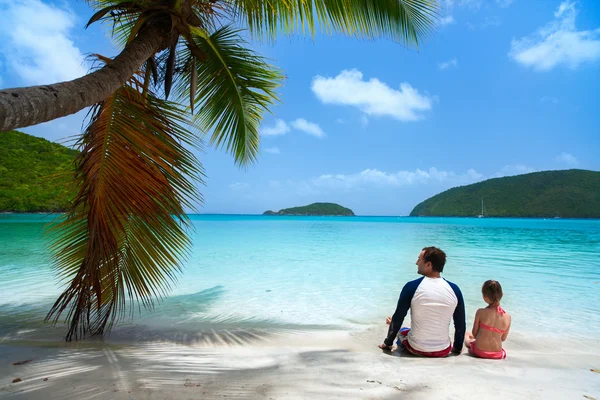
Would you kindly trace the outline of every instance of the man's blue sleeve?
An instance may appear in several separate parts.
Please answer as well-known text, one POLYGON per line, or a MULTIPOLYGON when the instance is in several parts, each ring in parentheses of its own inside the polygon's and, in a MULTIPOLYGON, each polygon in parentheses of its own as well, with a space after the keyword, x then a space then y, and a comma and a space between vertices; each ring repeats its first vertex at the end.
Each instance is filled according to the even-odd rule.
POLYGON ((394 313, 388 330, 388 334, 384 341, 384 344, 391 347, 402 325, 404 319, 410 307, 413 296, 417 289, 423 278, 419 278, 419 279, 406 283, 400 294, 395 313, 394 313))
POLYGON ((465 307, 463 297, 461 292, 458 286, 454 283, 448 282, 453 290, 458 300, 458 302, 453 315, 454 325, 455 329, 454 342, 452 351, 456 353, 460 353, 462 349, 466 330, 466 326, 465 307))

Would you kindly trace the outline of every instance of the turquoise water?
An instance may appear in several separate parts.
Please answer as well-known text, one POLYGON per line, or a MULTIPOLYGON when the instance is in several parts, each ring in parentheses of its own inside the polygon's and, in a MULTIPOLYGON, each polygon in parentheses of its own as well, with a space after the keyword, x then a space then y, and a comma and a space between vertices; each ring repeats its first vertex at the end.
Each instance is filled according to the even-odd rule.
MULTIPOLYGON (((525 333, 549 335, 567 330, 574 336, 598 338, 600 329, 600 220, 481 219, 386 217, 280 217, 193 215, 193 248, 184 271, 167 299, 153 311, 120 326, 129 327, 184 329, 226 329, 232 327, 250 327, 337 328, 355 330, 381 323, 386 316, 393 313, 399 292, 406 281, 417 278, 415 262, 422 247, 430 245, 441 247, 449 255, 443 276, 459 285, 466 300, 469 324, 476 309, 484 305, 480 296, 480 285, 487 279, 499 279, 504 289, 503 306, 513 315, 513 329, 525 333)), ((42 322, 44 315, 60 292, 61 287, 54 274, 42 235, 44 225, 54 217, 41 215, 0 215, 0 335, 9 335, 19 330, 49 330, 42 322)))

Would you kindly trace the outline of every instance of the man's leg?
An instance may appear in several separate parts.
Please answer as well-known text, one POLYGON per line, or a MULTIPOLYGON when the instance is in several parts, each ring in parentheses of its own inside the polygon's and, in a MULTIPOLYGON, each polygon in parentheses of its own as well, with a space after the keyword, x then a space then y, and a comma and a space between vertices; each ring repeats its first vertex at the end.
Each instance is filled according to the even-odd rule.
POLYGON ((407 347, 405 347, 403 342, 407 340, 407 336, 410 330, 410 328, 406 327, 402 327, 399 332, 398 338, 396 342, 397 346, 401 347, 405 349, 407 347))
POLYGON ((436 358, 448 356, 451 352, 452 348, 451 344, 447 349, 431 352, 425 352, 414 349, 410 344, 407 338, 402 339, 402 344, 406 351, 414 355, 419 356, 436 358))

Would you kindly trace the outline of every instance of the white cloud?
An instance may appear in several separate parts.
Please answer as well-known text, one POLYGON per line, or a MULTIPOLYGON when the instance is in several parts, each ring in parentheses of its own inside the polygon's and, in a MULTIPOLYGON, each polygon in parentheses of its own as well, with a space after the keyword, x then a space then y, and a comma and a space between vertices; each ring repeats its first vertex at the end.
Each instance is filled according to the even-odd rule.
POLYGON ((303 180, 297 181, 289 180, 285 183, 288 184, 282 189, 288 192, 293 191, 295 195, 302 196, 307 196, 318 195, 320 192, 318 188, 311 182, 303 180))
POLYGON ((562 2, 554 15, 556 19, 539 30, 534 34, 520 39, 513 39, 511 43, 511 49, 508 56, 524 66, 530 67, 537 71, 548 71, 560 65, 564 65, 572 69, 576 69, 580 65, 587 62, 594 62, 600 60, 600 29, 577 31, 575 27, 575 22, 577 14, 575 3, 567 0, 562 2))
POLYGON ((449 68, 456 68, 458 67, 458 63, 456 58, 454 58, 452 59, 438 64, 438 68, 441 70, 445 70, 449 68))
POLYGON ((447 16, 440 18, 439 23, 442 26, 446 26, 454 23, 455 21, 454 17, 451 15, 447 15, 447 16))
POLYGON ((390 173, 374 169, 366 169, 358 173, 346 175, 344 174, 330 174, 322 175, 312 180, 312 184, 319 188, 351 190, 366 186, 397 187, 437 182, 457 185, 476 182, 482 179, 483 175, 471 169, 462 174, 457 174, 451 171, 441 171, 433 167, 426 170, 417 169, 413 171, 403 170, 390 173))
POLYGON ((510 176, 524 174, 538 171, 534 168, 521 164, 517 164, 515 165, 507 165, 503 167, 500 171, 495 174, 497 178, 498 177, 510 176))
MULTIPOLYGON (((319 125, 308 121, 302 118, 299 118, 294 121, 287 123, 281 119, 277 119, 274 125, 265 127, 260 130, 260 134, 264 136, 275 136, 284 135, 289 132, 290 132, 291 128, 302 131, 316 137, 321 138, 325 137, 325 134, 319 125)), ((338 120, 341 124, 344 121, 338 120)))
POLYGON ((368 117, 366 115, 362 114, 360 118, 360 123, 362 127, 366 127, 368 125, 369 121, 368 117))
POLYGON ((450 10, 456 5, 463 7, 467 7, 473 9, 479 9, 481 6, 483 0, 441 0, 441 2, 443 6, 446 10, 450 10))
POLYGON ((543 96, 540 100, 541 103, 548 103, 557 104, 559 103, 559 99, 553 96, 543 96))
POLYGON ((236 191, 245 191, 249 189, 250 187, 250 185, 246 183, 238 182, 235 183, 231 184, 230 183, 229 187, 231 190, 236 191))
POLYGON ((270 189, 296 196, 322 196, 327 194, 349 192, 360 192, 377 193, 377 191, 397 191, 397 193, 414 193, 414 190, 434 190, 438 191, 454 187, 472 184, 493 178, 531 173, 537 171, 536 169, 522 164, 504 166, 500 171, 494 174, 485 175, 473 169, 468 169, 463 172, 440 170, 434 167, 427 169, 402 170, 393 172, 382 171, 374 168, 365 169, 359 172, 346 174, 324 174, 310 179, 279 181, 269 181, 268 185, 270 189))
MULTIPOLYGON (((468 8, 473 12, 479 11, 484 3, 484 0, 440 0, 441 2, 444 16, 439 21, 440 26, 445 26, 454 23, 455 20, 452 14, 456 7, 468 8)), ((487 18, 482 25, 482 28, 493 25, 495 26, 499 25, 499 20, 496 16, 491 18, 487 18)), ((515 0, 496 0, 496 3, 501 7, 508 7, 515 0)), ((471 23, 467 22, 467 27, 472 30, 475 30, 475 25, 471 23)))
POLYGON ((280 154, 280 149, 277 147, 268 147, 270 148, 266 148, 263 150, 267 153, 274 154, 280 154))
POLYGON ((492 16, 490 17, 485 17, 481 23, 477 24, 469 22, 466 23, 467 28, 472 31, 480 29, 480 30, 484 30, 490 27, 496 27, 501 26, 502 22, 500 18, 496 16, 492 16))
POLYGON ((302 118, 299 118, 289 124, 293 127, 293 128, 304 132, 316 137, 321 138, 325 137, 325 134, 321 128, 316 124, 308 121, 302 118))
POLYGON ((401 121, 416 121, 424 118, 422 112, 430 110, 435 98, 420 94, 418 90, 405 82, 400 85, 400 90, 392 89, 386 84, 375 78, 368 81, 363 81, 363 74, 354 68, 353 70, 344 70, 335 77, 331 78, 317 76, 313 79, 312 86, 313 91, 320 101, 326 104, 336 104, 356 107, 369 116, 385 116, 394 118, 401 121))
POLYGON ((289 132, 291 130, 290 129, 286 122, 280 119, 277 119, 274 126, 268 126, 260 130, 260 134, 264 136, 274 136, 283 135, 289 132))
POLYGON ((458 3, 461 6, 467 7, 473 9, 479 10, 482 4, 482 0, 459 0, 458 3))
POLYGON ((359 172, 347 174, 326 174, 308 179, 280 181, 268 181, 268 196, 273 198, 275 192, 295 198, 298 196, 309 197, 316 199, 322 199, 329 195, 353 192, 365 192, 377 194, 378 191, 396 191, 400 193, 414 193, 413 188, 417 190, 442 190, 456 186, 474 183, 485 179, 483 175, 472 169, 467 170, 461 173, 439 170, 435 168, 428 169, 402 170, 394 172, 387 172, 376 169, 366 169, 359 172))
POLYGON ((576 157, 569 153, 564 152, 557 156, 555 160, 557 161, 557 162, 566 164, 570 166, 575 166, 579 164, 579 163, 576 157))
POLYGON ((269 180, 268 184, 269 186, 270 187, 276 189, 280 188, 282 185, 280 181, 276 180, 269 180))
POLYGON ((486 17, 481 25, 481 29, 485 29, 488 27, 497 27, 501 25, 501 21, 499 17, 495 16, 490 16, 492 17, 486 17))
POLYGON ((39 0, 17 0, 11 1, 1 0, 0 5, 0 44, 0 51, 8 67, 27 84, 47 84, 74 79, 87 73, 83 63, 84 56, 69 37, 70 31, 75 27, 76 16, 69 10, 45 3, 39 0))
POLYGON ((335 120, 337 121, 336 122, 340 124, 344 124, 345 122, 343 119, 339 118, 335 120))
POLYGON ((442 3, 443 13, 445 16, 440 18, 439 22, 440 26, 446 26, 451 24, 455 22, 455 20, 451 13, 454 6, 454 0, 442 0, 441 3, 442 3))
POLYGON ((499 7, 504 8, 506 8, 510 6, 515 0, 496 0, 496 4, 497 3, 499 7))

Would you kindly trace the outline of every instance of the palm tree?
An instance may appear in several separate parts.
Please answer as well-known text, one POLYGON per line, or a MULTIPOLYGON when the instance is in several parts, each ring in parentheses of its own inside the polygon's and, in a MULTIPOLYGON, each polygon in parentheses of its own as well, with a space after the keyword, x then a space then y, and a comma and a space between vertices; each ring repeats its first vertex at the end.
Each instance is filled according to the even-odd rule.
POLYGON ((210 132, 210 143, 231 153, 239 166, 247 166, 256 159, 259 145, 258 129, 262 116, 277 99, 276 90, 282 79, 281 72, 251 50, 242 35, 242 27, 255 37, 274 39, 278 32, 315 34, 317 29, 371 38, 389 37, 407 46, 418 46, 431 31, 439 9, 438 0, 87 0, 96 11, 87 25, 103 20, 112 24, 112 32, 122 50, 113 60, 96 54, 98 67, 85 76, 72 81, 40 86, 0 90, 0 132, 56 119, 91 106, 88 126, 77 142, 81 153, 76 160, 74 182, 77 192, 69 212, 51 229, 55 267, 67 286, 46 317, 56 323, 65 311, 69 328, 66 340, 104 333, 128 310, 127 300, 151 308, 173 282, 189 247, 187 232, 189 225, 184 209, 191 207, 198 196, 194 182, 203 178, 202 168, 188 148, 201 145, 199 132, 210 132))

